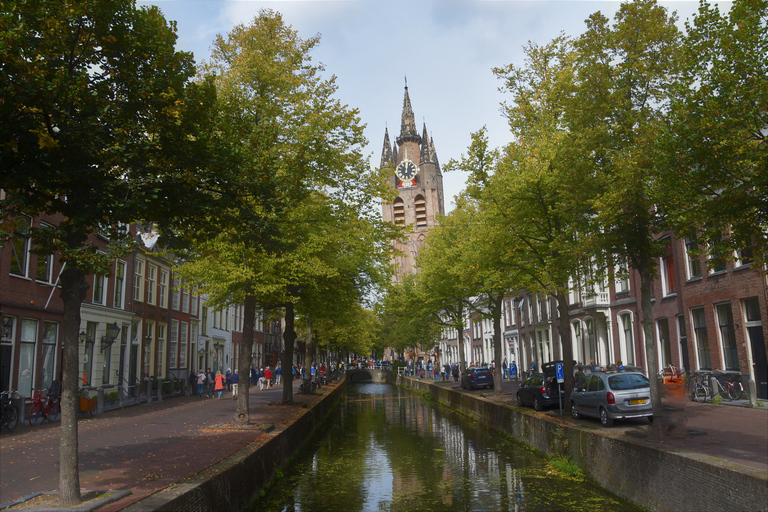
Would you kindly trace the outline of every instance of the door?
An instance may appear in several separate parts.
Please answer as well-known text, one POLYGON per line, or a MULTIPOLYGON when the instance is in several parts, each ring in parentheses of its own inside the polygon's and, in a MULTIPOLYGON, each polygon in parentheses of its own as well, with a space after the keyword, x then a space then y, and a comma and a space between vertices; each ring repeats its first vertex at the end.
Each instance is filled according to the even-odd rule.
POLYGON ((766 352, 765 341, 762 326, 754 326, 746 328, 750 339, 752 354, 756 384, 757 397, 761 399, 768 399, 768 358, 766 352))
POLYGON ((12 345, 0 345, 0 391, 6 391, 9 389, 12 354, 12 345))
POLYGON ((129 384, 128 386, 129 396, 135 396, 136 392, 137 380, 137 371, 138 349, 139 346, 135 344, 131 344, 131 347, 129 363, 129 374, 128 378, 129 384))
POLYGON ((597 413, 597 401, 600 378, 596 375, 592 375, 590 379, 589 384, 587 387, 587 391, 584 395, 584 402, 581 408, 582 411, 589 414, 596 415, 597 413))

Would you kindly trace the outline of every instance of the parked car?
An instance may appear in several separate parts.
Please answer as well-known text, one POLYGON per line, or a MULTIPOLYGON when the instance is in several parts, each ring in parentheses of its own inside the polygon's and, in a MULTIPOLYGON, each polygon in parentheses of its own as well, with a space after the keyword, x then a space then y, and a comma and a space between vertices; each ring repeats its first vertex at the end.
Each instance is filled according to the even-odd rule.
MULTIPOLYGON (((548 376, 542 373, 536 373, 524 381, 521 385, 516 394, 517 402, 519 406, 532 405, 535 410, 540 411, 545 407, 554 407, 559 406, 557 381, 554 375, 548 376)), ((564 397, 564 388, 561 386, 560 394, 564 397)))
POLYGON ((653 421, 652 405, 648 378, 640 372, 610 371, 589 373, 576 384, 570 398, 572 416, 577 419, 583 416, 587 416, 599 418, 603 426, 609 427, 613 425, 614 420, 632 418, 648 417, 649 421, 653 421))
POLYGON ((486 386, 491 389, 494 389, 493 374, 488 368, 476 368, 472 367, 465 370, 461 378, 461 386, 465 389, 472 389, 486 386))

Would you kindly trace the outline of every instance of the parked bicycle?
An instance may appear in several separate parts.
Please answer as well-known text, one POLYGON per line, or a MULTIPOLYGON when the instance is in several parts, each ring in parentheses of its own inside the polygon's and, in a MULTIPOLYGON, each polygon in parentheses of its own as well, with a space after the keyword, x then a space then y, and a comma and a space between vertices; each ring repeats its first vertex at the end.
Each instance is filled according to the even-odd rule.
POLYGON ((8 390, 10 391, 3 391, 0 395, 0 430, 5 427, 10 433, 18 424, 18 411, 15 402, 16 396, 15 392, 8 390))
POLYGON ((743 393, 743 387, 741 381, 737 379, 734 374, 716 370, 715 373, 718 377, 716 379, 720 396, 725 400, 736 400, 740 399, 743 393))
POLYGON ((91 416, 95 416, 97 413, 97 399, 90 397, 90 392, 93 388, 85 384, 80 390, 79 395, 79 411, 83 413, 87 413, 91 416))
POLYGON ((47 420, 52 423, 57 420, 60 413, 60 386, 59 381, 54 381, 48 390, 33 390, 28 418, 30 425, 35 426, 43 420, 47 420))
POLYGON ((692 395, 692 399, 698 402, 704 402, 708 400, 711 394, 710 386, 707 381, 708 377, 703 374, 692 374, 691 377, 692 395))

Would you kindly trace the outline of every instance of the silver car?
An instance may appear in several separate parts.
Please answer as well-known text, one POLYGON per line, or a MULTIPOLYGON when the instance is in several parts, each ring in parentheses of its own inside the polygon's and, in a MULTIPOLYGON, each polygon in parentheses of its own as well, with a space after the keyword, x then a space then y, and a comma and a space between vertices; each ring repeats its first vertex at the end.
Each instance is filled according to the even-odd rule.
POLYGON ((648 377, 639 372, 606 371, 589 373, 576 384, 570 398, 572 416, 577 419, 584 415, 599 418, 603 426, 610 427, 616 419, 647 417, 652 423, 653 415, 648 377))

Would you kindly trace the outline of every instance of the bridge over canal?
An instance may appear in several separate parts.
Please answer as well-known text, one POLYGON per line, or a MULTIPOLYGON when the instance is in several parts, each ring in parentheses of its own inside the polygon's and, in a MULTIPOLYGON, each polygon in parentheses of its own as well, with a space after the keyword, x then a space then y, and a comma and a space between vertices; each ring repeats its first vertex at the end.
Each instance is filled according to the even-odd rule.
POLYGON ((396 376, 389 369, 369 368, 352 368, 346 371, 346 381, 349 383, 390 383, 394 384, 396 380, 396 376))

